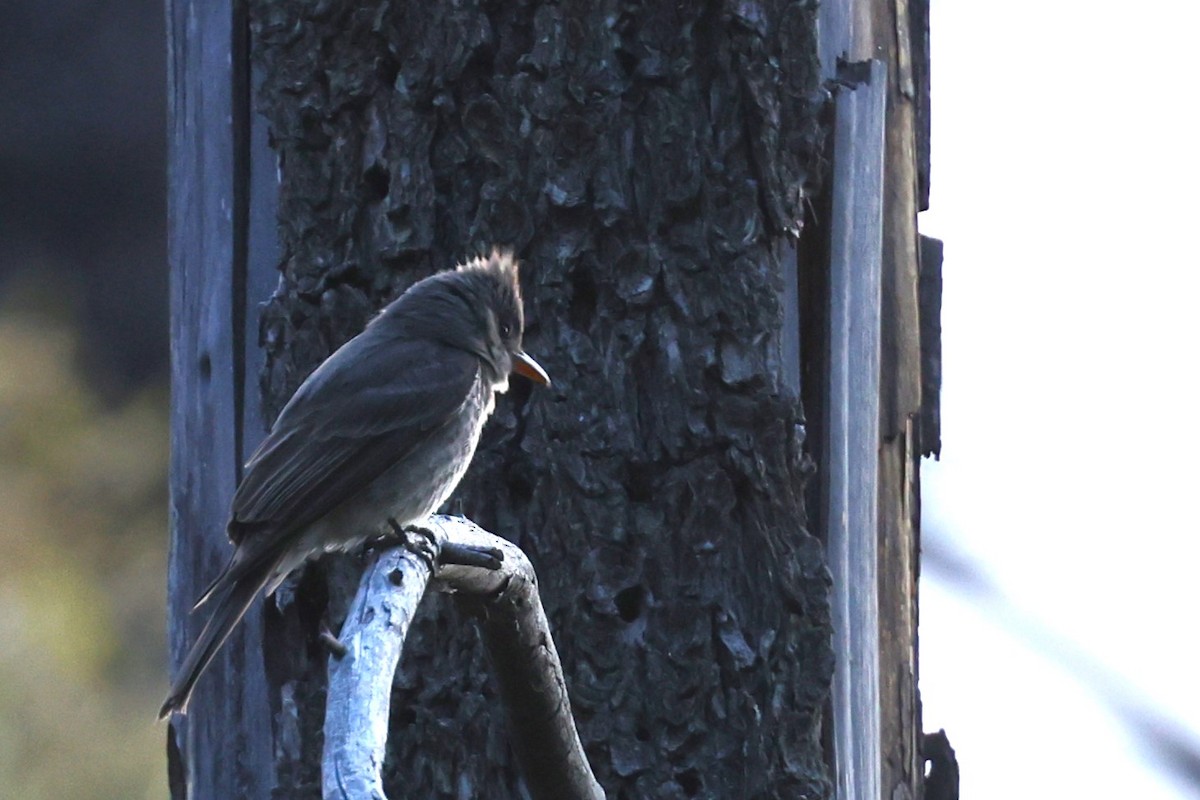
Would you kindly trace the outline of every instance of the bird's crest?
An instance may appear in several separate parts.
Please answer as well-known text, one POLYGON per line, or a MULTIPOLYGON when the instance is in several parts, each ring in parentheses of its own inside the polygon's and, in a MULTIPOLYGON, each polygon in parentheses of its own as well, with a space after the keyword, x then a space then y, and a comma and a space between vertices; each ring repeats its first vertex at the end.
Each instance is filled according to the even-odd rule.
POLYGON ((511 250, 497 248, 493 248, 488 256, 479 255, 458 266, 457 271, 473 271, 488 272, 498 276, 506 287, 511 288, 519 305, 521 301, 521 291, 518 277, 519 265, 511 250))

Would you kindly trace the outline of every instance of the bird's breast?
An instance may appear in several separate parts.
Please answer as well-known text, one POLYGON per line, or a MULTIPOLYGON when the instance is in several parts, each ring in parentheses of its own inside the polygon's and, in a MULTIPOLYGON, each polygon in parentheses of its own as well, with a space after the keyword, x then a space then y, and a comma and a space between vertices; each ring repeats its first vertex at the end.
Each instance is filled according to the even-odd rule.
POLYGON ((460 410, 395 463, 361 490, 358 496, 343 504, 318 524, 337 527, 342 535, 325 538, 332 545, 325 549, 347 549, 389 528, 390 518, 404 526, 421 520, 435 511, 448 499, 466 472, 474 455, 484 423, 494 409, 494 392, 481 380, 476 380, 460 410))

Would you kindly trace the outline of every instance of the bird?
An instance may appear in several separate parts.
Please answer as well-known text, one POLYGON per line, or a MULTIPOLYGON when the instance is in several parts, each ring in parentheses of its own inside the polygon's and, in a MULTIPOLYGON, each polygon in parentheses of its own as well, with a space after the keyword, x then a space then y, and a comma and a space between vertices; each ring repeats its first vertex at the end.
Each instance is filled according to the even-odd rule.
POLYGON ((473 456, 484 425, 514 372, 544 386, 551 383, 546 371, 523 350, 524 316, 517 261, 511 252, 496 249, 418 281, 376 315, 360 333, 335 351, 302 382, 246 465, 232 500, 227 536, 235 548, 226 566, 193 607, 211 607, 210 616, 183 662, 158 715, 162 720, 173 712, 185 713, 196 683, 260 591, 268 597, 292 571, 324 552, 351 550, 388 531, 421 521, 445 503, 463 476, 473 456))

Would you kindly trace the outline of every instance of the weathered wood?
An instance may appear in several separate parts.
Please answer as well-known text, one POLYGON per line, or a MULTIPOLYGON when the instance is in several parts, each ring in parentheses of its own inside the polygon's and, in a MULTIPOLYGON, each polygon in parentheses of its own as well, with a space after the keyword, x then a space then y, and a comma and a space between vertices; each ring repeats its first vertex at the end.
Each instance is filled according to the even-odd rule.
POLYGON ((503 552, 504 566, 496 571, 448 564, 437 571, 437 582, 454 593, 457 607, 475 620, 499 685, 512 744, 527 788, 533 800, 602 800, 606 795, 596 780, 584 752, 571 709, 566 680, 541 600, 534 568, 520 548, 459 519, 444 518, 441 523, 449 539, 481 547, 495 547, 503 552))
MULTIPOLYGON (((245 341, 241 306, 244 287, 245 247, 244 142, 237 128, 247 96, 242 86, 245 53, 236 51, 239 32, 245 24, 230 2, 169 2, 169 257, 171 270, 172 372, 171 536, 168 579, 168 626, 172 665, 178 665, 203 620, 190 616, 191 603, 229 557, 224 533, 229 501, 239 473, 245 341)), ((267 798, 273 782, 272 740, 261 654, 261 618, 253 609, 198 687, 188 717, 175 716, 168 730, 168 765, 172 798, 267 798)))
POLYGON ((882 785, 883 797, 904 800, 917 799, 923 771, 919 748, 921 725, 917 692, 916 651, 919 538, 919 465, 918 416, 914 414, 907 419, 903 434, 882 440, 880 451, 879 601, 880 605, 880 709, 883 764, 882 785))
MULTIPOLYGON (((900 90, 895 76, 891 73, 887 102, 886 145, 883 230, 884 266, 882 277, 882 305, 883 335, 881 398, 881 434, 886 439, 895 439, 902 435, 910 417, 918 412, 920 405, 919 317, 917 295, 919 268, 917 240, 916 167, 913 102, 900 90)), ((896 65, 895 37, 889 37, 890 46, 884 51, 893 54, 886 63, 896 65)), ((890 508, 888 514, 901 513, 900 506, 890 508)))
MULTIPOLYGON (((346 653, 330 657, 323 765, 324 800, 383 800, 385 796, 381 774, 387 738, 392 680, 408 630, 431 576, 429 567, 449 545, 494 549, 503 555, 498 568, 442 564, 433 575, 435 586, 454 593, 459 605, 477 621, 499 682, 513 744, 532 800, 603 800, 604 792, 596 782, 581 745, 571 711, 562 669, 539 597, 534 569, 520 549, 461 518, 435 517, 427 521, 428 552, 420 555, 401 547, 382 551, 367 567, 340 634, 346 653)), ((486 791, 459 784, 460 795, 482 796, 486 791)))
POLYGON ((872 3, 873 50, 889 64, 883 234, 880 481, 879 486, 880 525, 879 529, 880 679, 882 758, 882 794, 888 800, 919 798, 924 767, 920 755, 921 720, 917 693, 917 624, 919 536, 919 443, 915 439, 921 406, 921 362, 918 287, 920 274, 917 233, 919 197, 917 112, 921 89, 914 70, 923 65, 923 49, 912 42, 912 13, 910 1, 872 3))
MULTIPOLYGON (((261 309, 270 298, 279 282, 278 266, 280 250, 277 228, 279 183, 276 156, 270 145, 267 121, 259 114, 251 112, 251 96, 243 97, 247 117, 239 123, 247 126, 245 154, 247 216, 242 305, 239 329, 245 331, 244 372, 242 378, 241 463, 245 463, 261 441, 273 420, 264 407, 261 380, 266 360, 260 328, 261 309)), ((253 86, 261 85, 262 75, 256 72, 252 77, 253 86)))
MULTIPOLYGON (((324 800, 387 800, 381 778, 387 739, 392 685, 406 636, 431 575, 431 559, 401 546, 381 551, 369 560, 339 636, 345 654, 331 654, 328 664, 329 686, 325 710, 322 779, 324 800)), ((428 555, 436 558, 436 545, 428 555)))
POLYGON ((887 71, 884 65, 876 60, 853 71, 860 82, 837 91, 835 116, 829 285, 829 365, 824 457, 826 548, 833 582, 832 607, 835 652, 840 657, 833 684, 834 741, 837 797, 846 799, 880 797, 881 749, 879 687, 878 529, 880 353, 880 308, 887 71))
POLYGON ((931 163, 931 68, 929 0, 908 0, 913 60, 912 66, 915 91, 915 121, 917 192, 917 211, 923 211, 929 208, 929 198, 931 163))
POLYGON ((855 41, 852 10, 856 4, 843 2, 826 2, 819 5, 819 21, 820 35, 818 43, 822 77, 827 81, 835 80, 838 76, 840 62, 862 60, 855 57, 857 53, 851 53, 855 41))
POLYGON ((940 410, 940 395, 942 374, 941 322, 943 242, 930 237, 920 236, 920 253, 921 267, 919 291, 920 299, 920 337, 922 400, 920 418, 920 453, 922 457, 939 457, 941 446, 940 410))
MULTIPOLYGON (((849 4, 821 4, 823 70, 828 78, 838 77, 836 57, 851 63, 873 57, 888 66, 883 189, 881 303, 882 341, 879 392, 880 437, 878 487, 878 535, 879 681, 880 793, 888 800, 918 797, 923 773, 919 752, 921 725, 917 686, 917 585, 919 542, 919 443, 912 438, 921 432, 916 420, 922 409, 920 317, 917 296, 919 275, 916 212, 928 204, 928 9, 924 0, 858 0, 849 4)), ((810 364, 820 363, 809 347, 804 352, 810 364)), ((819 469, 827 465, 827 454, 818 459, 819 469)))
MULTIPOLYGON (((940 730, 935 733, 923 735, 922 757, 930 763, 930 770, 925 782, 923 800, 959 800, 959 767, 954 750, 944 730, 940 730)), ((1192 769, 1193 776, 1198 770, 1192 769)))

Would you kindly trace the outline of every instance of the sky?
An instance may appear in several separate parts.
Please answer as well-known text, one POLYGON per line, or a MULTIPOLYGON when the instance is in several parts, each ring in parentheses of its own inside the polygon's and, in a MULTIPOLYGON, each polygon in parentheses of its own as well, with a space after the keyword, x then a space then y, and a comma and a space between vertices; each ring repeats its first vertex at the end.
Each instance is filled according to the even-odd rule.
POLYGON ((1194 507, 1199 476, 1200 254, 1200 124, 1196 36, 1200 9, 1192 3, 1147 2, 1138 4, 1020 0, 998 5, 932 0, 932 169, 930 210, 920 215, 921 232, 944 240, 942 459, 922 466, 923 534, 929 554, 921 587, 920 667, 926 731, 945 727, 959 757, 963 798, 1076 797, 1198 798, 1200 792, 1168 777, 1143 737, 1131 734, 1112 705, 1151 712, 1200 744, 1200 639, 1198 632, 1200 523, 1194 507), (968 559, 990 588, 965 592, 938 565, 937 554, 968 559))

